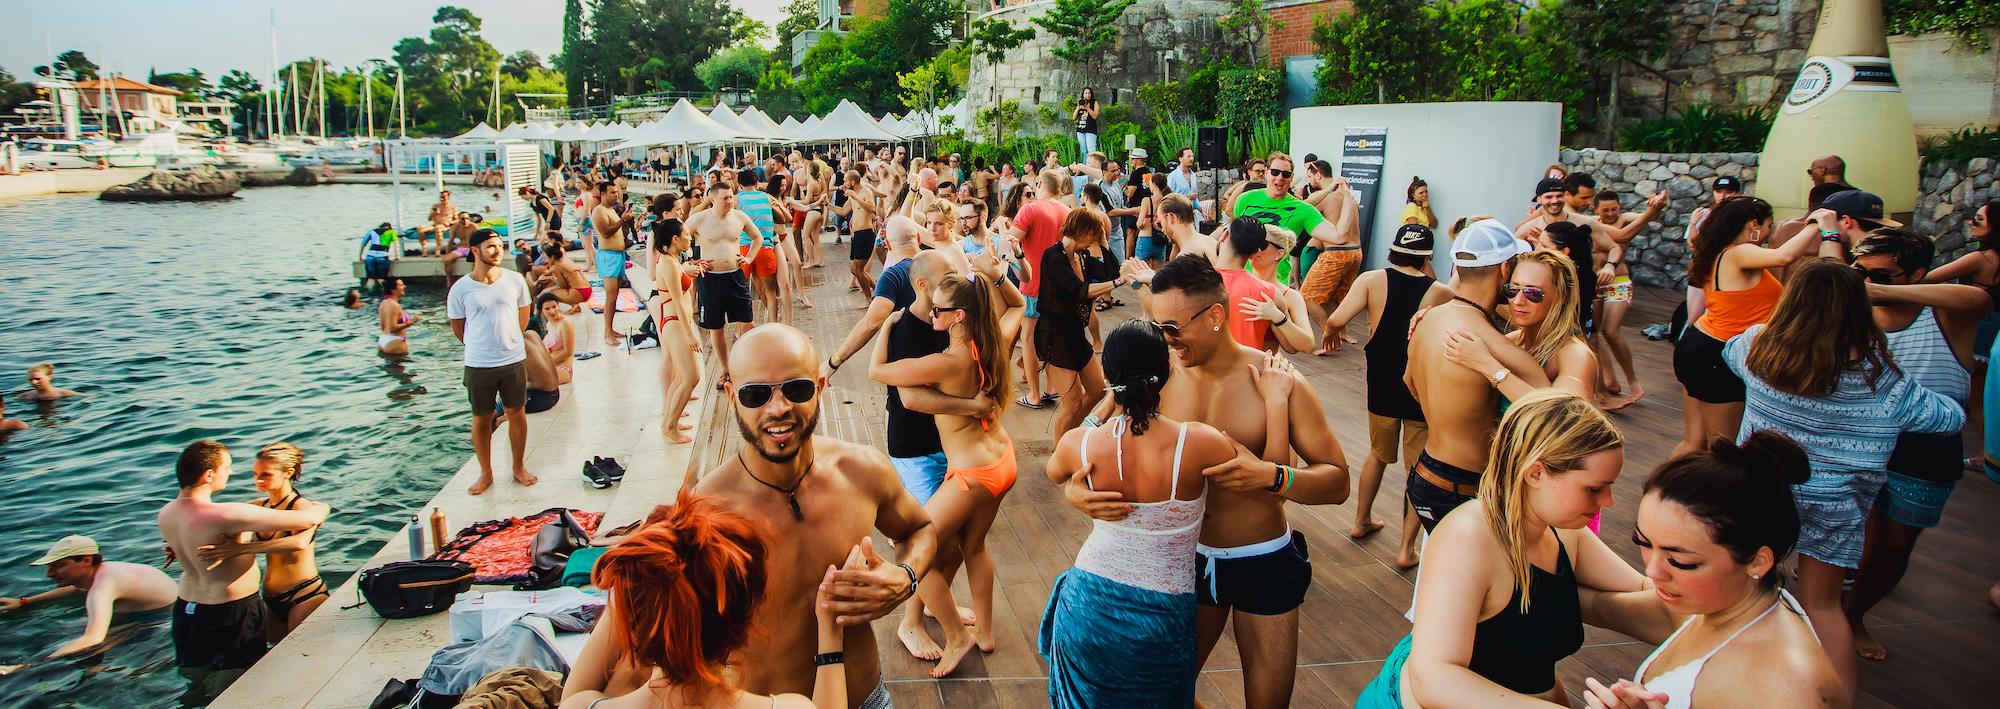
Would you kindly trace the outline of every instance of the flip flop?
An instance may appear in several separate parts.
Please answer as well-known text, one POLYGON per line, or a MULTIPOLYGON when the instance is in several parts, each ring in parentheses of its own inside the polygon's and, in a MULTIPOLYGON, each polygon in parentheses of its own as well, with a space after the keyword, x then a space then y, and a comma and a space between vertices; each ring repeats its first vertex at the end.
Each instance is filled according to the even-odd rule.
POLYGON ((580 361, 591 359, 601 356, 602 352, 590 351, 588 352, 582 352, 574 354, 573 357, 575 360, 580 361))
POLYGON ((1035 401, 1031 401, 1023 395, 1015 400, 1016 404, 1026 408, 1039 410, 1045 407, 1047 403, 1035 401))

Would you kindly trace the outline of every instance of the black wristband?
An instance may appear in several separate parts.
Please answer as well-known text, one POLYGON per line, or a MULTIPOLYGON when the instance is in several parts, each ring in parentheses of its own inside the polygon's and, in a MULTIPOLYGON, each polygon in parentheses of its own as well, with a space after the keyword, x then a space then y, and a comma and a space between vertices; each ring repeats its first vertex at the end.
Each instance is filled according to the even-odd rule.
POLYGON ((898 562, 896 565, 902 568, 909 576, 911 582, 907 593, 904 594, 904 599, 914 596, 917 591, 919 583, 919 577, 911 566, 905 563, 898 562))
POLYGON ((827 360, 827 364, 831 371, 837 372, 841 364, 835 362, 833 357, 829 357, 827 360))
POLYGON ((813 656, 813 663, 815 667, 821 667, 829 665, 844 664, 844 652, 834 652, 817 654, 813 656))
POLYGON ((1283 489, 1284 475, 1285 470, 1283 465, 1277 465, 1275 471, 1273 484, 1266 488, 1267 492, 1275 494, 1279 492, 1283 489))
POLYGON ((1273 327, 1282 327, 1289 323, 1289 314, 1286 314, 1283 320, 1273 323, 1273 327))

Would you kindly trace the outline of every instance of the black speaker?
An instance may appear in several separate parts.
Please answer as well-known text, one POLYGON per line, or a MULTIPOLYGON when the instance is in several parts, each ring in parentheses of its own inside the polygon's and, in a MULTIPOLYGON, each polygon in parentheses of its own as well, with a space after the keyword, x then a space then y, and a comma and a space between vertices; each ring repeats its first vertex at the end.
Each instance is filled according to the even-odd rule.
POLYGON ((1198 130, 1196 152, 1196 156, 1199 167, 1206 168, 1224 167, 1228 162, 1227 154, 1228 132, 1226 126, 1199 126, 1198 130))

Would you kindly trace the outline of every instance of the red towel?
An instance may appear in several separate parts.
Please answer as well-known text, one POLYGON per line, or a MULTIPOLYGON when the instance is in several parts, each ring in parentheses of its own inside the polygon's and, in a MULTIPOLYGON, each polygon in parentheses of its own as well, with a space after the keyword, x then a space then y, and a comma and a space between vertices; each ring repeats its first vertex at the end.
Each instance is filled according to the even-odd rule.
MULTIPOLYGON (((428 558, 435 560, 459 560, 472 564, 476 571, 475 583, 483 585, 509 585, 531 581, 532 546, 538 530, 544 525, 559 519, 563 508, 556 507, 529 516, 479 522, 460 531, 451 541, 428 558)), ((604 514, 571 509, 570 514, 589 534, 594 535, 604 514)))

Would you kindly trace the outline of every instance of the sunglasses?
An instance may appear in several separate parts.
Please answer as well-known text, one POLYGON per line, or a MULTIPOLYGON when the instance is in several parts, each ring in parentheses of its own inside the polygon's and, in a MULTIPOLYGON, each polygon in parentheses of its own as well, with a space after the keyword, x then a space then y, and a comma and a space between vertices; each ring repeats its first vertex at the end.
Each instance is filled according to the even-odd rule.
POLYGON ((736 389, 736 398, 739 404, 746 408, 755 409, 763 407, 772 399, 774 390, 782 392, 786 400, 795 404, 805 403, 813 399, 818 390, 817 380, 810 378, 798 378, 775 384, 765 383, 754 383, 742 385, 736 389))
POLYGON ((1266 173, 1273 177, 1281 177, 1288 178, 1293 176, 1294 172, 1290 170, 1284 170, 1272 168, 1267 168, 1266 173))
POLYGON ((1880 285, 1891 285, 1898 275, 1885 269, 1867 269, 1858 264, 1852 264, 1852 268, 1869 282, 1880 285))
MULTIPOLYGON (((1191 324, 1172 321, 1152 321, 1151 324, 1160 329, 1163 335, 1172 338, 1180 338, 1184 328, 1191 324)), ((1190 321, 1204 313, 1214 305, 1212 304, 1200 307, 1183 320, 1190 321)))
POLYGON ((1546 293, 1541 288, 1520 286, 1510 283, 1503 286, 1503 296, 1510 301, 1520 295, 1525 295, 1529 302, 1538 304, 1543 302, 1546 297, 1546 293))
POLYGON ((961 312, 965 309, 960 307, 940 306, 934 305, 931 309, 931 318, 934 320, 938 319, 942 313, 955 312, 961 312))

